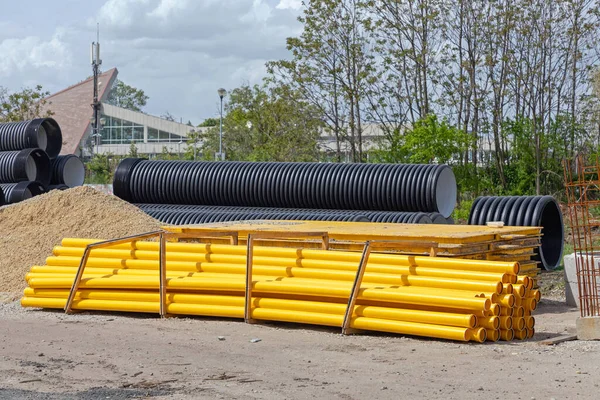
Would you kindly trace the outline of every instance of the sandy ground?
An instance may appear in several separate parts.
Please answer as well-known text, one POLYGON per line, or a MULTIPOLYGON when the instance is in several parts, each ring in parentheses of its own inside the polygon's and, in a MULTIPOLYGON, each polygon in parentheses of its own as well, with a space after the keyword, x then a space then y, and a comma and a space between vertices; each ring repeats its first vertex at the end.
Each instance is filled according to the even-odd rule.
POLYGON ((65 315, 60 312, 22 309, 17 301, 0 304, 0 399, 120 399, 139 398, 166 399, 230 399, 234 398, 281 399, 331 398, 352 399, 424 398, 431 399, 525 399, 598 398, 600 366, 600 342, 571 341, 552 346, 539 344, 542 340, 574 331, 577 312, 561 302, 545 299, 536 312, 536 334, 533 340, 490 344, 469 344, 377 334, 340 335, 337 330, 317 327, 301 327, 285 324, 247 325, 240 321, 196 318, 161 319, 151 315, 88 313, 65 315))

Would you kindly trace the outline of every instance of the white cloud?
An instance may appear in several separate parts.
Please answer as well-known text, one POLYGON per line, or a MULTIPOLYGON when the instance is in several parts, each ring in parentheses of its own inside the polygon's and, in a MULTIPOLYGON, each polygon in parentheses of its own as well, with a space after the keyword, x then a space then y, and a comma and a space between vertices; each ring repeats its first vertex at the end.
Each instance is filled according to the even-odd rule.
POLYGON ((175 14, 179 13, 185 10, 188 6, 189 0, 161 0, 159 5, 155 9, 148 13, 149 17, 155 17, 164 20, 175 14))
POLYGON ((64 68, 72 63, 72 55, 67 45, 63 40, 63 31, 58 29, 51 39, 46 41, 36 36, 29 36, 21 38, 6 39, 0 42, 0 74, 8 76, 14 73, 26 70, 44 69, 59 70, 64 68))
POLYGON ((299 10, 302 6, 302 0, 280 0, 279 4, 275 7, 278 9, 282 9, 283 10, 288 9, 299 10))
MULTIPOLYGON (((265 61, 287 57, 285 38, 299 34, 301 26, 296 19, 302 2, 293 0, 102 0, 96 7, 73 9, 70 21, 55 17, 54 25, 47 26, 50 35, 46 38, 40 33, 31 34, 32 29, 21 21, 0 15, 0 85, 16 90, 25 85, 42 84, 46 90, 57 91, 83 80, 92 73, 89 63, 89 44, 96 39, 96 22, 100 23, 100 41, 102 45, 103 71, 116 66, 119 70, 119 77, 127 83, 144 90, 150 98, 145 111, 158 116, 168 110, 174 115, 195 122, 214 115, 218 101, 216 91, 220 86, 230 90, 245 83, 259 83, 265 73, 265 61)), ((50 9, 46 0, 30 0, 40 7, 50 9)))

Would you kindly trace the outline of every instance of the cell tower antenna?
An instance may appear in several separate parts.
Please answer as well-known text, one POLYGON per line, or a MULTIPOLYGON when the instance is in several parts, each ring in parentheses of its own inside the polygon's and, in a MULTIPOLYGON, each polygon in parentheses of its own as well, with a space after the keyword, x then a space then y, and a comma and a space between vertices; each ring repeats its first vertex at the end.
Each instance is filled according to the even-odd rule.
POLYGON ((91 105, 93 109, 92 128, 92 148, 91 150, 92 156, 99 143, 98 139, 100 135, 99 131, 100 129, 100 112, 101 104, 99 100, 98 80, 100 73, 100 66, 102 62, 100 55, 99 28, 99 23, 97 23, 97 42, 92 42, 91 49, 91 61, 93 72, 93 102, 91 105))

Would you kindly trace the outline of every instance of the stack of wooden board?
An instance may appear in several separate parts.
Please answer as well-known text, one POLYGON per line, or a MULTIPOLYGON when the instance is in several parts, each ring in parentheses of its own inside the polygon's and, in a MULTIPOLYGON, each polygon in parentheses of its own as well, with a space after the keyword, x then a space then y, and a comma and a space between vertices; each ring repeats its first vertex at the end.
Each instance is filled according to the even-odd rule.
MULTIPOLYGON (((500 261, 519 262, 522 274, 535 278, 538 272, 537 264, 532 259, 540 244, 541 234, 541 227, 514 227, 510 226, 496 227, 465 225, 445 225, 391 224, 356 222, 306 221, 242 221, 183 226, 164 226, 165 230, 173 232, 190 233, 201 236, 204 232, 208 236, 217 232, 236 232, 241 243, 245 243, 248 234, 263 232, 322 232, 328 234, 331 249, 339 250, 362 251, 365 241, 379 241, 396 242, 397 246, 386 249, 386 251, 410 255, 429 255, 434 254, 439 257, 448 257, 500 261)), ((257 244, 273 246, 293 247, 297 246, 297 241, 273 238, 256 240, 257 244)), ((213 243, 226 243, 230 240, 225 237, 208 237, 204 240, 213 243)), ((305 240, 303 246, 317 248, 321 246, 320 240, 305 240)))

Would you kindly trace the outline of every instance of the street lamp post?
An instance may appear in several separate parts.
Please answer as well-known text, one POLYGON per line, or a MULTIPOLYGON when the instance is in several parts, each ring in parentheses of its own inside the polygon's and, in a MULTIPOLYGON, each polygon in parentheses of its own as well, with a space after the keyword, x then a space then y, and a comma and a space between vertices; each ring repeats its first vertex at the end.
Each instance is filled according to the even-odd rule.
POLYGON ((222 139, 223 131, 222 133, 223 117, 223 99, 227 92, 224 88, 220 88, 219 90, 218 88, 218 94, 220 98, 220 121, 219 142, 219 148, 218 159, 223 160, 225 158, 223 154, 222 143, 222 139))

